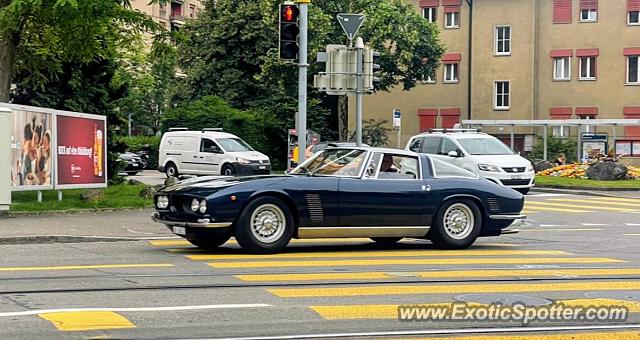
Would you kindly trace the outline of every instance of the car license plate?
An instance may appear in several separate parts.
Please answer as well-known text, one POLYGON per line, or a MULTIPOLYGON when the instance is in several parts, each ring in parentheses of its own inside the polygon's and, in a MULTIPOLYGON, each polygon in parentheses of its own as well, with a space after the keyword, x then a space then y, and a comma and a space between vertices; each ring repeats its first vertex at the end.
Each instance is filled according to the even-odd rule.
POLYGON ((266 166, 259 166, 259 169, 262 170, 266 169, 266 166))
POLYGON ((173 231, 175 234, 182 235, 186 235, 186 229, 183 227, 175 227, 174 225, 173 230, 173 231))
POLYGON ((516 180, 519 179, 523 179, 523 176, 521 175, 512 175, 511 178, 512 179, 516 180))

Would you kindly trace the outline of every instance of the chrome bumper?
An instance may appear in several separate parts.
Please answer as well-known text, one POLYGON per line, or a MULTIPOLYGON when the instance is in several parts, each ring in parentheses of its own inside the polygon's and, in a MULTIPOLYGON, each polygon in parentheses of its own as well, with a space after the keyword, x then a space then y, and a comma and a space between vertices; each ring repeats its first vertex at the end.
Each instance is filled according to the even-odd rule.
POLYGON ((501 235, 508 234, 514 234, 519 233, 520 230, 518 229, 505 229, 501 230, 501 235))
POLYGON ((511 220, 522 219, 526 219, 526 215, 489 215, 490 220, 491 219, 498 220, 511 220))
POLYGON ((208 219, 199 220, 198 222, 180 222, 164 220, 160 219, 158 212, 154 212, 151 217, 154 222, 164 224, 168 226, 190 227, 199 228, 225 228, 229 227, 234 223, 228 222, 212 222, 208 219))

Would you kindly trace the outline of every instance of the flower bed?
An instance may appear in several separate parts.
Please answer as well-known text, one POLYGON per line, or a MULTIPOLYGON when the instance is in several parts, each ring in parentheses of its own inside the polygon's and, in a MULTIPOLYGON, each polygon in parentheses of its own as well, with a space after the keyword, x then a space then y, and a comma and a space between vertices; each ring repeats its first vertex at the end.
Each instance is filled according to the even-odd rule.
MULTIPOLYGON (((568 178, 577 178, 588 179, 586 172, 590 165, 589 163, 574 163, 572 164, 562 165, 538 172, 536 175, 539 176, 563 177, 568 178)), ((627 177, 630 179, 640 179, 640 167, 634 166, 627 166, 627 177)))

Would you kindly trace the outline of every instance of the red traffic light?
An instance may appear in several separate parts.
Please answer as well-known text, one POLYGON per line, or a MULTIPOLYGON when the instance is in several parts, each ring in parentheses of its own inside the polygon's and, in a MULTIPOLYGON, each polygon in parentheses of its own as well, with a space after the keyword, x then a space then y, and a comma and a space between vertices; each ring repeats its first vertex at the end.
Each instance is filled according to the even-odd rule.
POLYGON ((284 22, 294 22, 297 20, 299 13, 297 6, 293 5, 283 5, 281 9, 281 14, 283 23, 284 22))

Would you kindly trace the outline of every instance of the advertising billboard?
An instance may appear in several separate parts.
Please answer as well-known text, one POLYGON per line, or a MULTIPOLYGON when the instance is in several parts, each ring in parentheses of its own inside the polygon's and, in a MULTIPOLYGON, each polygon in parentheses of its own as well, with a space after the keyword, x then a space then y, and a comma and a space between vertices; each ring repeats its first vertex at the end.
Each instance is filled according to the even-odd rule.
POLYGON ((57 154, 56 189, 107 187, 106 164, 106 117, 81 114, 67 115, 59 112, 56 116, 56 130, 57 134, 56 147, 57 154))
POLYGON ((52 172, 54 159, 52 147, 53 115, 49 113, 29 110, 26 106, 13 109, 13 119, 11 134, 11 181, 12 191, 35 190, 45 190, 53 188, 52 172))

